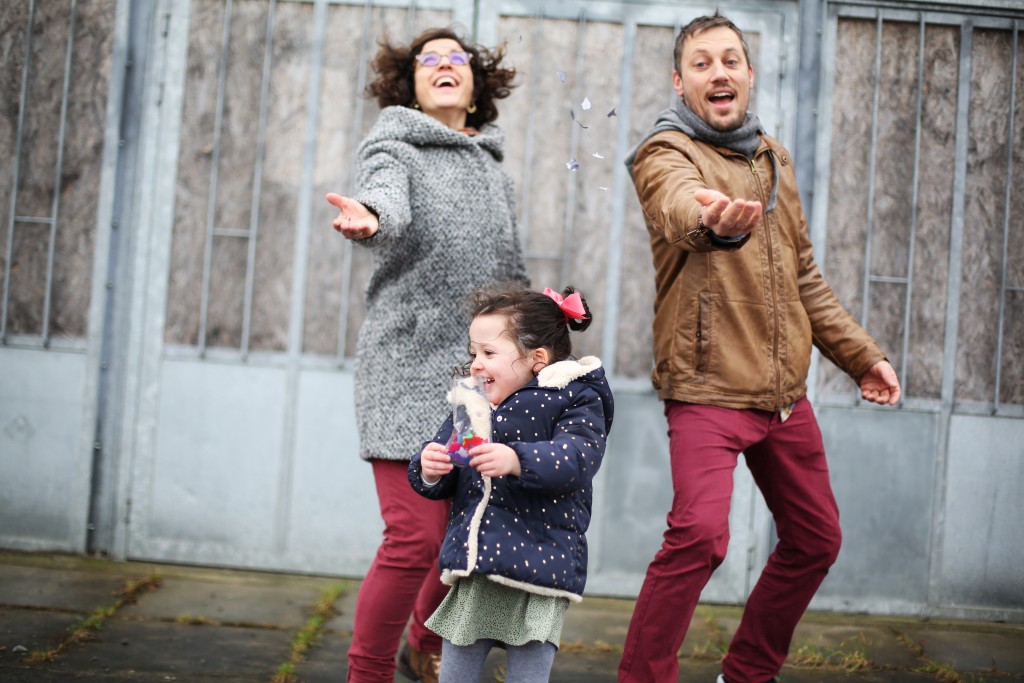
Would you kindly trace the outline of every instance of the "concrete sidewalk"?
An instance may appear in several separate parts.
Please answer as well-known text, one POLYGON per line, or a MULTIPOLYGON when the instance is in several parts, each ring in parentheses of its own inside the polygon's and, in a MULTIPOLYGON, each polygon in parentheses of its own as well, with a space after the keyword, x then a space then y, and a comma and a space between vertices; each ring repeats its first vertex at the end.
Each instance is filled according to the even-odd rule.
MULTIPOLYGON (((338 683, 344 680, 357 582, 328 578, 137 563, 110 562, 63 555, 0 552, 0 681, 11 683, 196 681, 338 683), (328 616, 322 623, 315 618, 317 605, 328 616), (315 640, 315 645, 303 653, 299 644, 315 640)), ((800 624, 783 676, 785 683, 959 681, 972 683, 1024 680, 1024 624, 945 622, 809 613, 800 624)), ((588 597, 582 604, 571 606, 551 679, 555 683, 610 683, 616 680, 616 667, 633 605, 632 601, 588 597)), ((680 681, 713 683, 719 671, 718 662, 739 619, 739 608, 701 605, 680 654, 680 681)), ((502 680, 503 653, 492 653, 484 680, 502 680)))

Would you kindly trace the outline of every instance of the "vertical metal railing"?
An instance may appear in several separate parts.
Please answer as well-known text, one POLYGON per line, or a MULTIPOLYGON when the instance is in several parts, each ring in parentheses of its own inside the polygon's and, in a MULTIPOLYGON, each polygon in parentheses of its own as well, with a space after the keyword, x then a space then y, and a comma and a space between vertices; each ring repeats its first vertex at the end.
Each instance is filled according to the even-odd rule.
POLYGON ((233 0, 226 0, 218 73, 217 91, 214 117, 214 130, 205 232, 205 240, 201 294, 199 328, 197 344, 200 357, 205 356, 207 345, 207 326, 209 307, 213 244, 215 232, 216 209, 218 185, 227 70, 228 53, 233 5, 233 0))
POLYGON ((35 1, 30 2, 26 33, 25 47, 13 160, 11 197, 7 229, 7 239, 3 280, 3 300, 0 309, 0 342, 6 342, 8 337, 8 319, 10 307, 12 262, 14 257, 15 229, 18 224, 41 225, 49 228, 40 331, 38 336, 44 347, 49 345, 51 309, 53 296, 57 232, 62 186, 62 177, 75 32, 77 23, 77 0, 70 0, 70 9, 57 134, 56 157, 53 170, 54 184, 49 217, 18 215, 17 211, 21 161, 25 128, 25 114, 28 108, 28 84, 31 71, 32 39, 34 31, 35 1))
POLYGON ((883 31, 883 17, 880 9, 876 17, 876 34, 870 140, 869 147, 866 227, 862 284, 860 323, 862 327, 868 328, 868 314, 870 310, 870 287, 872 280, 872 257, 874 226, 876 163, 878 151, 878 139, 883 31))
POLYGON ((57 141, 57 157, 55 163, 53 192, 50 217, 47 221, 49 228, 49 234, 42 320, 41 336, 44 346, 48 346, 50 334, 50 312, 53 294, 54 267, 58 220, 62 187, 62 176, 70 85, 71 67, 75 32, 77 20, 77 0, 71 0, 71 4, 66 52, 65 58, 57 141))
MULTIPOLYGON (((622 106, 633 101, 633 64, 636 47, 637 24, 633 19, 623 23, 623 54, 620 75, 619 112, 617 116, 615 147, 616 162, 613 177, 612 219, 610 225, 607 268, 605 325, 602 331, 601 356, 608 375, 614 375, 617 367, 618 330, 620 313, 623 244, 625 231, 625 200, 629 178, 623 161, 631 148, 630 131, 632 106, 622 106)), ((678 33, 677 27, 673 35, 678 33)))
POLYGON ((875 283, 899 285, 903 287, 903 312, 899 346, 901 350, 897 371, 900 376, 901 386, 906 386, 908 367, 913 290, 913 278, 918 209, 920 196, 922 140, 924 97, 926 23, 923 15, 918 15, 918 28, 917 92, 915 104, 913 166, 911 181, 911 198, 906 261, 903 274, 874 274, 872 260, 876 222, 875 211, 875 189, 877 181, 877 163, 879 132, 879 111, 882 83, 881 69, 882 59, 884 15, 879 9, 876 25, 876 35, 871 136, 869 166, 868 199, 862 289, 862 309, 860 319, 863 327, 868 328, 868 316, 871 309, 871 285, 875 283))
POLYGON ((1006 174, 1002 240, 1000 262, 998 316, 996 331, 995 374, 993 392, 993 413, 998 413, 1001 401, 1002 359, 1005 328, 1007 300, 1011 292, 1021 292, 1021 288, 1008 286, 1009 255, 1008 255, 1013 191, 1014 137, 1016 118, 1018 51, 1020 22, 1014 22, 1012 31, 1010 72, 1009 77, 1010 89, 1006 152, 1006 174))
POLYGON ((251 190, 249 224, 246 228, 223 227, 217 225, 217 195, 219 184, 219 167, 223 129, 223 117, 226 95, 227 65, 229 56, 231 25, 233 13, 233 0, 226 1, 219 65, 210 187, 208 199, 198 347, 201 357, 206 352, 214 241, 216 237, 234 238, 246 240, 245 278, 242 307, 242 327, 239 347, 242 358, 248 357, 251 339, 251 329, 262 185, 266 140, 267 113, 273 56, 273 34, 276 0, 270 0, 267 14, 263 48, 263 59, 258 107, 256 145, 251 190))
POLYGON ((17 222, 17 202, 20 177, 20 165, 24 127, 25 112, 27 107, 27 92, 32 50, 33 27, 35 12, 35 1, 30 0, 21 83, 13 160, 11 196, 7 229, 7 240, 4 267, 2 308, 0 308, 0 341, 5 343, 7 339, 7 325, 10 294, 10 282, 14 245, 14 229, 17 222))
MULTIPOLYGON (((276 0, 270 0, 266 22, 258 117, 256 154, 254 164, 249 226, 248 231, 245 237, 248 241, 247 246, 246 270, 241 347, 242 358, 248 357, 250 343, 256 258, 258 238, 262 183, 266 142, 266 125, 273 54, 273 34, 276 0)), ((296 278, 299 273, 292 273, 296 278)))
MULTIPOLYGON (((338 336, 336 347, 336 361, 340 367, 345 362, 348 331, 349 305, 352 287, 353 267, 353 246, 349 240, 344 240, 340 302, 339 307, 338 336)), ((362 38, 359 51, 356 93, 362 95, 367 85, 369 66, 371 11, 373 7, 372 0, 366 0, 363 7, 362 26, 362 38)), ((352 118, 350 139, 353 150, 359 144, 365 113, 365 98, 358 95, 355 99, 355 110, 352 118)), ((350 187, 345 194, 354 194, 358 181, 356 175, 356 158, 354 154, 350 166, 349 181, 350 187)))
MULTIPOLYGON (((528 115, 520 190, 520 218, 517 225, 521 242, 525 251, 528 244, 531 227, 532 211, 532 173, 535 150, 534 142, 536 137, 537 121, 535 110, 531 108, 528 115)), ((530 89, 536 91, 540 86, 540 77, 543 70, 543 45, 544 14, 542 6, 535 15, 535 26, 532 44, 534 46, 531 64, 531 72, 530 89)))
MULTIPOLYGON (((572 265, 569 256, 572 252, 570 245, 574 243, 576 207, 576 197, 579 184, 579 172, 570 172, 567 176, 566 201, 564 216, 564 227, 558 259, 560 263, 559 289, 569 282, 572 265)), ((587 25, 586 8, 580 8, 576 40, 576 58, 573 91, 571 107, 575 110, 585 96, 585 52, 586 42, 584 38, 587 25)), ((574 159, 578 157, 581 134, 581 125, 572 125, 569 157, 574 159)))
POLYGON ((913 297, 913 282, 918 210, 920 198, 920 172, 924 99, 926 25, 923 15, 919 19, 919 31, 917 77, 917 88, 915 110, 914 152, 908 245, 901 347, 899 367, 899 376, 900 386, 906 388, 907 382, 911 317, 913 297))

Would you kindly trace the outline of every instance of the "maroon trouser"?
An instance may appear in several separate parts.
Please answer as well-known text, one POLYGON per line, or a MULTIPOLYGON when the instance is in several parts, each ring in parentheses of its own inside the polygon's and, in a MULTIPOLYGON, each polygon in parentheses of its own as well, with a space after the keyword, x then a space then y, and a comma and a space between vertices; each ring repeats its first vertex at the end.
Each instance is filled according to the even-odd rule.
POLYGON ((348 653, 348 682, 353 683, 392 683, 394 679, 395 659, 403 631, 409 625, 408 640, 413 648, 427 652, 441 652, 441 638, 425 627, 424 623, 442 601, 449 588, 440 582, 438 557, 447 522, 448 502, 424 499, 412 489, 407 478, 408 461, 373 460, 372 464, 382 518, 385 524, 383 541, 357 595, 352 641, 348 653))
POLYGON ((744 608, 743 616, 722 666, 729 683, 765 683, 778 673, 786 659, 794 629, 838 554, 841 541, 837 506, 832 492, 820 431, 809 402, 803 397, 783 423, 778 413, 754 410, 738 410, 666 401, 674 498, 662 546, 650 564, 630 624, 619 669, 619 683, 676 683, 678 679, 678 654, 703 588, 725 557, 729 536, 728 519, 735 468, 740 451, 773 516, 779 540, 744 608))

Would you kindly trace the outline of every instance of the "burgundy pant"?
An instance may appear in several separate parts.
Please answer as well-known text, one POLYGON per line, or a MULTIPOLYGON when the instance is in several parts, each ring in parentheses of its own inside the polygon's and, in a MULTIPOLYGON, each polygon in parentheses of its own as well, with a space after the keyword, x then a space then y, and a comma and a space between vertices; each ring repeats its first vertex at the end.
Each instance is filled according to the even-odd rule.
POLYGON ((348 682, 353 683, 393 683, 396 653, 403 632, 409 624, 408 640, 413 648, 427 652, 441 652, 441 638, 425 627, 424 622, 442 601, 449 588, 440 582, 438 557, 447 521, 448 502, 424 499, 412 489, 407 478, 408 462, 376 460, 372 462, 381 513, 385 524, 383 541, 357 595, 352 642, 348 654, 348 682))
POLYGON ((630 625, 619 670, 619 683, 676 683, 678 679, 678 654, 702 591, 711 576, 724 559, 729 538, 728 519, 735 465, 741 451, 775 521, 779 540, 745 606, 743 615, 723 664, 723 673, 730 683, 765 683, 779 672, 787 656, 794 629, 838 554, 841 540, 837 507, 832 493, 822 439, 810 403, 804 398, 797 402, 791 416, 783 423, 776 412, 737 410, 667 401, 665 410, 668 421, 674 498, 661 548, 649 566, 630 625))

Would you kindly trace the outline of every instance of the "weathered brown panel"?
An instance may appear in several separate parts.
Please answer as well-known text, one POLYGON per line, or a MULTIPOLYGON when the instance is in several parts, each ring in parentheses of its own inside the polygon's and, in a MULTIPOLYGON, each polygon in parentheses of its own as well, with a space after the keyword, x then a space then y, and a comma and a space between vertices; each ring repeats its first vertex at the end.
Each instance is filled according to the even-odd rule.
POLYGON ((198 336, 203 277, 203 267, 214 142, 218 71, 224 16, 224 4, 213 0, 201 0, 192 4, 186 75, 185 98, 183 105, 175 203, 175 222, 169 270, 169 281, 165 339, 170 344, 194 345, 198 343, 198 336))
POLYGON ((1008 292, 1006 303, 1003 331, 1003 346, 1001 355, 1000 402, 1019 405, 1024 404, 1024 372, 1021 367, 1024 356, 1024 291, 1008 292))
POLYGON ((990 401, 994 399, 996 328, 992 321, 998 320, 1001 253, 1001 235, 1004 222, 1007 173, 1007 147, 1010 143, 1009 116, 1010 91, 1013 76, 1010 72, 1012 36, 1008 31, 979 30, 973 36, 966 201, 962 285, 957 357, 955 398, 959 401, 990 401))
MULTIPOLYGON (((372 252, 347 242, 330 227, 338 211, 323 200, 327 192, 353 195, 352 164, 357 147, 376 120, 379 109, 375 101, 365 97, 358 84, 358 72, 361 61, 370 62, 385 38, 400 44, 429 27, 449 26, 450 12, 418 10, 410 20, 409 10, 394 8, 369 8, 368 33, 364 36, 364 7, 333 5, 327 9, 323 68, 317 137, 309 265, 304 323, 304 348, 306 352, 334 356, 337 352, 340 315, 346 313, 346 337, 343 348, 345 356, 354 356, 358 331, 365 314, 365 287, 372 269, 372 252), (347 300, 342 301, 345 252, 350 249, 352 262, 347 300), (335 40, 330 37, 356 35, 360 40, 335 40)), ((367 81, 374 79, 373 71, 368 70, 367 81)))
POLYGON ((65 74, 65 61, 70 25, 70 7, 64 3, 36 3, 25 105, 23 115, 23 137, 17 205, 18 215, 46 218, 51 215, 54 192, 55 171, 59 147, 59 124, 65 74))
POLYGON ((1006 286, 1019 291, 1008 292, 1004 307, 1003 346, 1000 361, 1000 401, 1024 406, 1024 238, 1024 166, 1024 52, 1017 55, 1015 127, 1013 136, 1012 177, 1008 229, 1006 237, 1007 257, 1004 265, 1006 273, 1006 286))
POLYGON ((8 332, 16 334, 26 334, 37 335, 42 333, 42 316, 44 304, 47 253, 49 242, 49 231, 47 226, 30 224, 18 224, 13 231, 12 265, 10 276, 10 299, 8 303, 8 332))
MULTIPOLYGON (((0 232, 0 274, 6 266, 7 236, 7 221, 9 216, 14 168, 12 162, 17 140, 17 126, 27 23, 28 19, 28 0, 13 0, 5 4, 0 16, 0 91, 9 94, 0 104, 0 159, 5 159, 8 163, 0 163, 0 216, 4 220, 0 232)), ((0 280, 0 296, 4 295, 2 278, 0 280)))
MULTIPOLYGON (((654 293, 654 274, 648 234, 632 182, 628 181, 625 188, 624 232, 620 300, 620 318, 616 338, 616 371, 623 376, 642 379, 649 377, 653 365, 652 346, 652 330, 654 293)), ((658 113, 675 102, 676 96, 672 88, 672 53, 675 37, 672 27, 639 26, 635 36, 633 61, 631 72, 633 76, 633 102, 620 104, 620 110, 630 109, 630 129, 627 140, 636 145, 653 125, 658 113)))
POLYGON ((239 264, 244 264, 248 247, 247 240, 242 238, 217 236, 213 238, 210 280, 210 294, 206 335, 208 346, 215 347, 240 348, 243 317, 244 277, 244 270, 239 271, 239 264))
MULTIPOLYGON (((855 318, 860 319, 862 308, 861 294, 868 220, 868 191, 870 176, 870 147, 872 119, 871 103, 874 96, 874 72, 876 29, 875 22, 855 20, 840 20, 837 28, 836 51, 843 56, 836 60, 832 123, 827 244, 823 268, 826 278, 841 301, 855 318)), ((847 376, 828 362, 820 364, 819 389, 826 393, 847 394, 853 390, 847 376)))
MULTIPOLYGON (((917 24, 889 22, 884 25, 881 38, 883 47, 878 85, 880 93, 876 126, 876 142, 870 271, 871 276, 906 278, 910 270, 910 240, 913 200, 917 93, 919 88, 918 77, 919 36, 917 24)), ((901 355, 906 294, 906 285, 871 285, 869 302, 864 322, 896 367, 902 364, 901 355)))
MULTIPOLYGON (((17 145, 19 102, 25 58, 26 40, 29 9, 27 0, 6 4, 0 16, 0 83, 3 92, 18 95, 5 98, 0 113, 0 158, 8 162, 0 165, 0 205, 3 228, 0 232, 0 276, 10 267, 10 292, 3 291, 3 281, 0 277, 0 296, 8 296, 7 330, 14 333, 32 334, 41 331, 42 301, 42 289, 34 292, 31 284, 36 276, 24 272, 34 270, 31 266, 37 259, 26 260, 24 240, 18 236, 25 226, 16 227, 12 245, 8 243, 8 222, 11 208, 10 203, 15 196, 13 156, 17 145), (10 265, 6 261, 9 247, 13 251, 10 265)), ((33 231, 38 231, 38 227, 32 226, 33 231)))
POLYGON ((77 2, 77 10, 61 177, 61 192, 55 249, 55 269, 51 306, 50 333, 54 336, 82 337, 86 336, 93 269, 98 205, 116 9, 115 0, 81 1, 77 2))
MULTIPOLYGON (((574 341, 576 355, 600 355, 603 330, 607 322, 608 251, 611 228, 614 149, 617 117, 608 117, 607 113, 618 104, 616 97, 620 87, 620 68, 595 68, 598 64, 619 65, 622 59, 622 30, 621 25, 592 22, 586 24, 582 39, 584 70, 576 74, 578 95, 566 103, 575 113, 575 120, 565 115, 557 125, 571 131, 572 126, 578 126, 578 145, 575 154, 580 168, 570 172, 563 162, 559 174, 575 188, 574 206, 569 207, 571 224, 561 220, 562 246, 566 275, 549 282, 534 282, 537 288, 548 286, 558 290, 569 283, 583 290, 594 313, 594 324, 574 341), (584 97, 591 103, 591 110, 581 108, 584 97)), ((538 147, 543 150, 545 137, 541 137, 538 147)))
POLYGON ((564 246, 564 232, 569 183, 577 182, 566 166, 572 155, 573 122, 570 116, 570 109, 581 115, 580 103, 573 102, 576 80, 582 76, 576 72, 579 22, 566 20, 545 19, 540 28, 522 32, 523 42, 510 47, 510 55, 519 70, 521 85, 502 107, 502 122, 506 124, 511 148, 524 147, 529 133, 527 124, 531 116, 536 119, 534 154, 530 160, 518 155, 510 159, 509 170, 516 179, 518 194, 528 193, 530 198, 529 213, 520 223, 524 249, 529 253, 537 253, 547 257, 560 257, 564 246), (525 185, 526 171, 519 164, 531 162, 529 187, 525 185), (540 50, 538 67, 534 67, 533 52, 540 50), (558 71, 564 73, 564 82, 556 75, 558 71), (539 68, 541 73, 533 74, 533 68, 539 68))
MULTIPOLYGON (((0 135, 5 163, 0 173, 4 227, 0 241, 0 273, 5 266, 11 197, 15 198, 17 215, 45 219, 53 218, 55 190, 60 182, 59 212, 54 245, 54 273, 50 289, 50 336, 83 337, 86 332, 95 238, 97 208, 110 63, 114 2, 82 2, 77 4, 69 76, 65 69, 72 16, 70 3, 37 3, 32 29, 32 42, 25 102, 20 101, 29 15, 27 2, 5 4, 0 21, 0 53, 4 91, 9 94, 0 121, 0 135), (12 188, 20 104, 24 108, 18 188, 12 188), (61 169, 56 168, 61 151, 60 120, 65 81, 70 76, 61 169)), ((41 334, 46 294, 46 262, 51 240, 49 225, 19 223, 15 229, 7 329, 10 333, 41 334)))
POLYGON ((311 63, 313 7, 303 3, 279 3, 275 12, 273 32, 273 53, 266 112, 265 148, 260 191, 259 231, 257 240, 250 345, 253 350, 281 351, 286 349, 290 314, 298 198, 301 190, 303 153, 311 63))
POLYGON ((936 399, 941 396, 946 307, 948 299, 948 281, 954 168, 950 161, 955 139, 959 41, 959 30, 953 27, 931 26, 926 29, 925 44, 926 54, 922 119, 920 173, 911 312, 909 352, 905 360, 907 375, 905 390, 907 396, 936 399))

